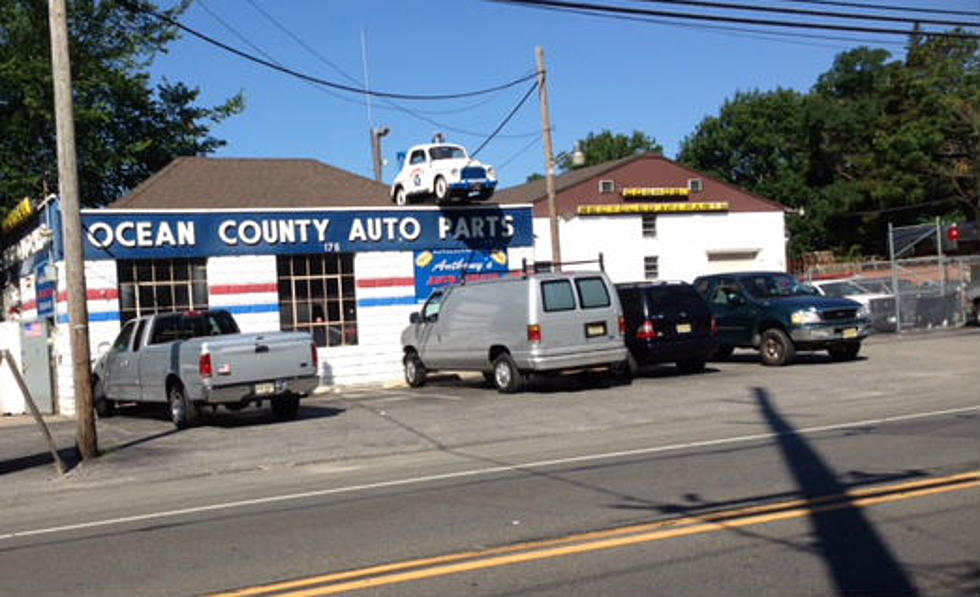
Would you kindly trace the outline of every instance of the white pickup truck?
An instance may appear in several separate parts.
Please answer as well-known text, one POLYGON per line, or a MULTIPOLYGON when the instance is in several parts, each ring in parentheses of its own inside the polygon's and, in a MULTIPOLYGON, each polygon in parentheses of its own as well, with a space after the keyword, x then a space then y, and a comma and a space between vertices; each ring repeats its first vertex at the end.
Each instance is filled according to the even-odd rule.
POLYGON ((127 321, 111 346, 95 363, 93 375, 93 393, 96 409, 100 416, 110 416, 119 402, 167 403, 174 426, 180 429, 196 424, 201 408, 223 406, 231 410, 238 410, 250 404, 269 400, 274 414, 280 418, 292 418, 297 414, 300 397, 309 395, 318 384, 317 347, 307 332, 274 332, 242 334, 232 316, 224 310, 165 313, 147 316, 127 321))
POLYGON ((462 146, 446 143, 434 143, 413 146, 407 154, 407 159, 400 152, 399 157, 402 161, 402 166, 391 187, 391 199, 397 206, 403 206, 418 198, 433 196, 438 204, 446 203, 454 198, 465 200, 486 200, 492 196, 498 181, 494 168, 470 157, 462 146))

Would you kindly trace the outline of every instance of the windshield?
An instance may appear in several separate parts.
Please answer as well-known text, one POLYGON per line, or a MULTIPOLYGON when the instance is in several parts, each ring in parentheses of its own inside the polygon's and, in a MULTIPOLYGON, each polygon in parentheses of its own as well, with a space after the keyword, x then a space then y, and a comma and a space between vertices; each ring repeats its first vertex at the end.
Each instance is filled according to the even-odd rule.
POLYGON ((429 149, 429 153, 432 160, 447 159, 456 158, 461 159, 465 159, 466 157, 464 150, 460 147, 456 146, 450 146, 436 146, 429 149))
POLYGON ((788 274, 761 274, 742 277, 740 281, 746 292, 754 298, 759 299, 795 296, 805 296, 813 294, 812 289, 808 289, 805 285, 800 284, 796 278, 788 274))
POLYGON ((821 288, 827 296, 836 297, 842 297, 859 294, 866 294, 868 291, 862 288, 853 282, 843 281, 824 284, 820 286, 821 288))

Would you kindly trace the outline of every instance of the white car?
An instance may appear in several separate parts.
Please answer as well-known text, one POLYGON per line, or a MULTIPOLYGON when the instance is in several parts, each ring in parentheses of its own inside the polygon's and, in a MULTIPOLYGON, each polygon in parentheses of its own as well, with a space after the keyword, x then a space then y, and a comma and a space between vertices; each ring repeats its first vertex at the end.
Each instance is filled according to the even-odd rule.
POLYGON ((415 199, 433 196, 437 203, 445 203, 454 198, 464 200, 485 200, 492 196, 497 184, 497 177, 494 168, 470 157, 462 146, 446 143, 433 143, 413 146, 407 154, 407 159, 402 159, 402 165, 391 186, 391 199, 397 206, 404 206, 415 199))
POLYGON ((852 299, 862 304, 863 309, 870 318, 874 329, 878 331, 895 331, 896 325, 894 295, 886 293, 877 292, 862 285, 862 280, 858 278, 844 279, 813 280, 806 282, 816 289, 818 293, 825 296, 852 299))

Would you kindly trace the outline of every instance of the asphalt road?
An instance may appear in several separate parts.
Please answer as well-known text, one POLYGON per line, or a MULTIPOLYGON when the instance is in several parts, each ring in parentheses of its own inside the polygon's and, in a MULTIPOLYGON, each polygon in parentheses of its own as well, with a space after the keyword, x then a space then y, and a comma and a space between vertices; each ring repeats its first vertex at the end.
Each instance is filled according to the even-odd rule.
MULTIPOLYGON (((671 367, 652 368, 628 387, 581 379, 547 380, 520 395, 502 396, 483 387, 480 380, 446 378, 421 389, 371 389, 319 397, 306 403, 297 422, 273 423, 263 411, 215 416, 202 427, 175 434, 161 412, 144 409, 98 422, 103 457, 57 479, 33 427, 5 425, 0 435, 0 594, 193 595, 295 580, 272 589, 388 595, 889 594, 978 594, 980 580, 980 513, 976 477, 980 462, 980 332, 968 330, 871 339, 856 362, 834 363, 817 354, 787 368, 765 368, 747 351, 696 376, 678 376, 671 367)), ((72 425, 53 425, 60 445, 70 445, 72 425)))

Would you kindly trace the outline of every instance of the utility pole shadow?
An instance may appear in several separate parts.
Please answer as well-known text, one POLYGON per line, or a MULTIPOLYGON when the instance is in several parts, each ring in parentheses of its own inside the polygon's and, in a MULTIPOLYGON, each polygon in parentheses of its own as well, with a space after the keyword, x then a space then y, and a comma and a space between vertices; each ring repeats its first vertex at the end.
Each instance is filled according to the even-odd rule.
MULTIPOLYGON (((844 504, 840 508, 811 511, 810 520, 817 544, 813 547, 822 554, 836 587, 838 595, 878 595, 901 596, 918 595, 918 590, 860 508, 852 504, 844 504)), ((830 495, 844 495, 847 489, 837 478, 834 472, 822 458, 776 409, 766 390, 758 387, 753 389, 761 412, 766 421, 777 435, 776 440, 789 470, 796 482, 803 498, 812 499, 830 495)))

